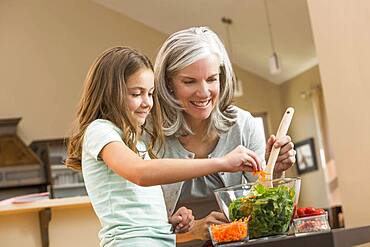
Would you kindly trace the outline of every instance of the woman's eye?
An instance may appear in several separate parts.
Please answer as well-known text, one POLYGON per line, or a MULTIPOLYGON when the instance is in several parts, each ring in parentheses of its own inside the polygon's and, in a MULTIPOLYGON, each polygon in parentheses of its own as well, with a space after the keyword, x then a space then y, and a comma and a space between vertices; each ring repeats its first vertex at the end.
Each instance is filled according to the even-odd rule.
POLYGON ((218 78, 210 78, 209 77, 208 82, 214 82, 218 81, 218 78))
POLYGON ((136 93, 138 94, 131 94, 131 96, 135 97, 139 97, 140 95, 140 93, 136 93))
POLYGON ((186 80, 188 81, 183 81, 185 85, 186 84, 190 84, 196 82, 193 80, 186 80))

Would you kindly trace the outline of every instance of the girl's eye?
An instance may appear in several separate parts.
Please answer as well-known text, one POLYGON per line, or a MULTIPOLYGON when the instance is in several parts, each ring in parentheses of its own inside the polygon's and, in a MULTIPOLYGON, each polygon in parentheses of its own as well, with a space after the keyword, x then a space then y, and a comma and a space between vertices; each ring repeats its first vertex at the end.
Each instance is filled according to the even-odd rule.
POLYGON ((133 94, 130 95, 134 97, 138 97, 142 94, 139 93, 135 94, 137 93, 133 94))

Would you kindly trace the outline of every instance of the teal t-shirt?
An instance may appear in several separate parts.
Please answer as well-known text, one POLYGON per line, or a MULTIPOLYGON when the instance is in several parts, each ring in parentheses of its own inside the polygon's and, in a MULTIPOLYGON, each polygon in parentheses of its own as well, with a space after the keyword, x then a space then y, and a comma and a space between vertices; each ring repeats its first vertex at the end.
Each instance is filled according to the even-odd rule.
MULTIPOLYGON (((99 119, 92 122, 86 130, 84 137, 82 149, 82 170, 86 188, 93 207, 101 223, 102 227, 99 233, 100 242, 100 246, 108 247, 125 246, 141 246, 160 247, 175 246, 175 235, 171 233, 171 226, 168 222, 166 210, 162 191, 160 186, 141 187, 129 181, 113 172, 98 155, 104 146, 111 142, 123 142, 121 137, 122 131, 110 121, 99 119)), ((137 147, 140 153, 145 159, 149 159, 144 143, 140 142, 137 147)))

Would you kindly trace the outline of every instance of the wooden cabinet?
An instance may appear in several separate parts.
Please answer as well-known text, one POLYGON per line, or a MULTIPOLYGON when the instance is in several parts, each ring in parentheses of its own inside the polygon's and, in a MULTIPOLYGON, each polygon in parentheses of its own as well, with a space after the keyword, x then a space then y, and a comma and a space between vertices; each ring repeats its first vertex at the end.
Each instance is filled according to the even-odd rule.
POLYGON ((22 118, 13 118, 11 119, 1 119, 0 122, 0 200, 21 195, 41 192, 45 192, 47 189, 47 183, 45 167, 44 165, 34 152, 17 136, 16 132, 17 126, 21 119, 22 118))
POLYGON ((66 157, 66 152, 67 140, 63 138, 58 139, 54 139, 40 140, 34 141, 30 144, 30 148, 36 153, 45 166, 46 168, 48 186, 48 190, 51 194, 51 198, 58 198, 75 196, 86 195, 86 191, 83 180, 82 173, 74 171, 68 168, 64 164, 66 157))

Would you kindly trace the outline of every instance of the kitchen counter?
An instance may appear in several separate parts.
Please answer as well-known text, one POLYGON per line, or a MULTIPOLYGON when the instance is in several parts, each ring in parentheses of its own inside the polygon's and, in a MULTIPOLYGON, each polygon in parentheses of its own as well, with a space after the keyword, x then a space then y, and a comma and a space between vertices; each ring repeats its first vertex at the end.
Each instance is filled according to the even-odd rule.
POLYGON ((352 246, 366 243, 370 243, 370 226, 363 226, 365 227, 349 228, 333 229, 332 231, 323 233, 311 234, 295 237, 297 236, 290 236, 268 240, 256 241, 255 242, 251 241, 244 246, 253 246, 276 247, 280 246, 289 247, 301 246, 330 247, 348 247, 352 246))
POLYGON ((310 234, 299 236, 279 236, 264 240, 265 239, 251 240, 247 243, 241 244, 236 243, 229 245, 234 247, 238 246, 269 247, 313 247, 348 247, 361 244, 370 243, 370 226, 362 226, 364 227, 334 229, 329 232, 310 234))
MULTIPOLYGON (((89 198, 85 197, 76 197, 57 199, 50 199, 29 203, 5 205, 0 206, 0 232, 1 246, 26 246, 30 247, 49 246, 57 247, 60 246, 99 246, 99 241, 97 235, 100 228, 100 224, 91 206, 89 198)), ((346 247, 366 243, 370 243, 370 226, 363 227, 335 229, 330 232, 306 235, 302 236, 291 236, 277 237, 265 240, 252 240, 245 244, 233 245, 233 246, 294 247, 298 246, 333 247, 346 247)))
POLYGON ((29 212, 37 212, 42 210, 46 208, 68 208, 83 207, 90 206, 90 200, 86 195, 81 197, 60 198, 56 199, 48 199, 37 201, 30 203, 23 203, 3 205, 0 205, 0 216, 5 215, 13 214, 17 214, 29 212))
POLYGON ((26 246, 30 247, 51 246, 55 247, 62 246, 99 246, 98 233, 100 228, 100 224, 92 208, 89 198, 86 196, 82 197, 75 197, 56 199, 48 199, 29 203, 2 205, 0 207, 0 232, 1 246, 26 246))

